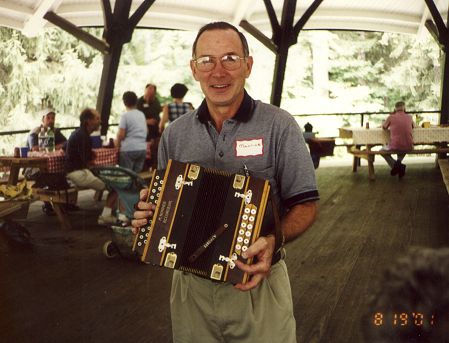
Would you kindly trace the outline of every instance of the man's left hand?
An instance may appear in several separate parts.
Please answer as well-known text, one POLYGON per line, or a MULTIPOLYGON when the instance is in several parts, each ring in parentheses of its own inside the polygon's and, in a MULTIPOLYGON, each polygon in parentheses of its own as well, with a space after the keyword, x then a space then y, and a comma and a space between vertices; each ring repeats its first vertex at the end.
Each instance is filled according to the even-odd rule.
POLYGON ((257 263, 250 265, 248 265, 238 260, 235 262, 238 268, 251 275, 250 280, 244 284, 239 283, 234 287, 240 290, 245 291, 255 288, 270 272, 272 257, 275 245, 275 238, 273 234, 268 236, 260 237, 242 255, 245 258, 257 257, 257 263))

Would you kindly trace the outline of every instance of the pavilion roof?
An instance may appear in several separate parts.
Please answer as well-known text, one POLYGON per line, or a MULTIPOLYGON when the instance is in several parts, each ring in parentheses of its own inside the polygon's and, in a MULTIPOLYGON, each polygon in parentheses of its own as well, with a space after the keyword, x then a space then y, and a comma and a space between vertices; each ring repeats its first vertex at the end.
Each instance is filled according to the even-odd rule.
MULTIPOLYGON (((416 34, 421 34, 425 28, 425 22, 432 17, 427 8, 425 0, 324 0, 303 29, 333 29, 366 30, 416 34)), ((226 0, 222 1, 200 0, 156 0, 139 23, 138 27, 196 30, 201 26, 211 21, 224 20, 238 25, 241 20, 246 20, 262 32, 271 32, 271 25, 263 0, 226 0)), ((80 27, 97 26, 103 26, 104 20, 101 0, 0 0, 0 25, 17 29, 29 36, 34 36, 45 27, 52 25, 43 18, 46 12, 51 11, 80 27)), ((312 4, 314 0, 298 0, 295 15, 295 20, 299 19, 306 9, 312 4)), ((443 18, 447 19, 448 0, 433 0, 443 18)), ((281 16, 283 0, 272 0, 271 2, 278 18, 281 16)), ((133 0, 131 13, 141 4, 144 0, 133 0)), ((113 0, 110 6, 114 6, 113 0)))

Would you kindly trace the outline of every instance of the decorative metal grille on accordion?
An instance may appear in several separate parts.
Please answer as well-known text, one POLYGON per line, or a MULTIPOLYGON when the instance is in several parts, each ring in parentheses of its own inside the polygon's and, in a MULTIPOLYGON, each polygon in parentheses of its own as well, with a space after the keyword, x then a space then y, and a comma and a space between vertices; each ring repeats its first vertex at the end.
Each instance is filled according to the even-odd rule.
POLYGON ((140 228, 133 245, 133 250, 139 254, 143 262, 190 272, 203 277, 219 281, 226 281, 234 283, 245 283, 249 277, 234 264, 237 259, 251 265, 252 259, 244 259, 241 254, 259 237, 261 230, 270 190, 269 182, 255 177, 229 173, 192 164, 170 160, 166 170, 156 170, 149 185, 149 193, 147 201, 156 204, 154 214, 148 225, 140 228))

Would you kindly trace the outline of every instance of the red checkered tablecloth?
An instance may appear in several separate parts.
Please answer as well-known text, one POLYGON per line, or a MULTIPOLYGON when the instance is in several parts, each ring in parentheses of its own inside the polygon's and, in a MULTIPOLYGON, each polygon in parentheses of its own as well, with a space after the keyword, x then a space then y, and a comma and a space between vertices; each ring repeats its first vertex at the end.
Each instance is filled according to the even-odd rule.
POLYGON ((65 168, 65 155, 63 150, 56 150, 58 151, 50 152, 44 152, 32 151, 28 152, 28 156, 33 157, 43 157, 47 158, 47 169, 48 173, 60 173, 64 172, 65 168))
POLYGON ((108 166, 113 165, 111 166, 118 165, 119 148, 99 148, 97 149, 92 149, 93 153, 93 160, 92 164, 95 166, 108 166))
MULTIPOLYGON (((65 154, 63 150, 60 150, 52 152, 30 152, 27 154, 31 157, 43 157, 47 158, 47 169, 49 173, 60 173, 65 171, 65 154)), ((100 148, 98 149, 93 149, 93 160, 92 165, 97 166, 113 166, 118 164, 118 158, 119 148, 100 148)))

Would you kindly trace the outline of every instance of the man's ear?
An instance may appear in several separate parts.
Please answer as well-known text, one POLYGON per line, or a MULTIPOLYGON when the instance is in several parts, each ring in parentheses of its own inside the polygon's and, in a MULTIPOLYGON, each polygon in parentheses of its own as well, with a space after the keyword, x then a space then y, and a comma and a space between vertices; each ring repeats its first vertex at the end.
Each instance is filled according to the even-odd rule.
POLYGON ((196 81, 198 81, 197 72, 194 64, 196 63, 192 60, 190 62, 190 66, 192 73, 193 76, 196 81))
POLYGON ((252 56, 248 56, 245 60, 246 66, 245 74, 245 78, 248 78, 250 75, 252 70, 253 62, 253 58, 252 56))

